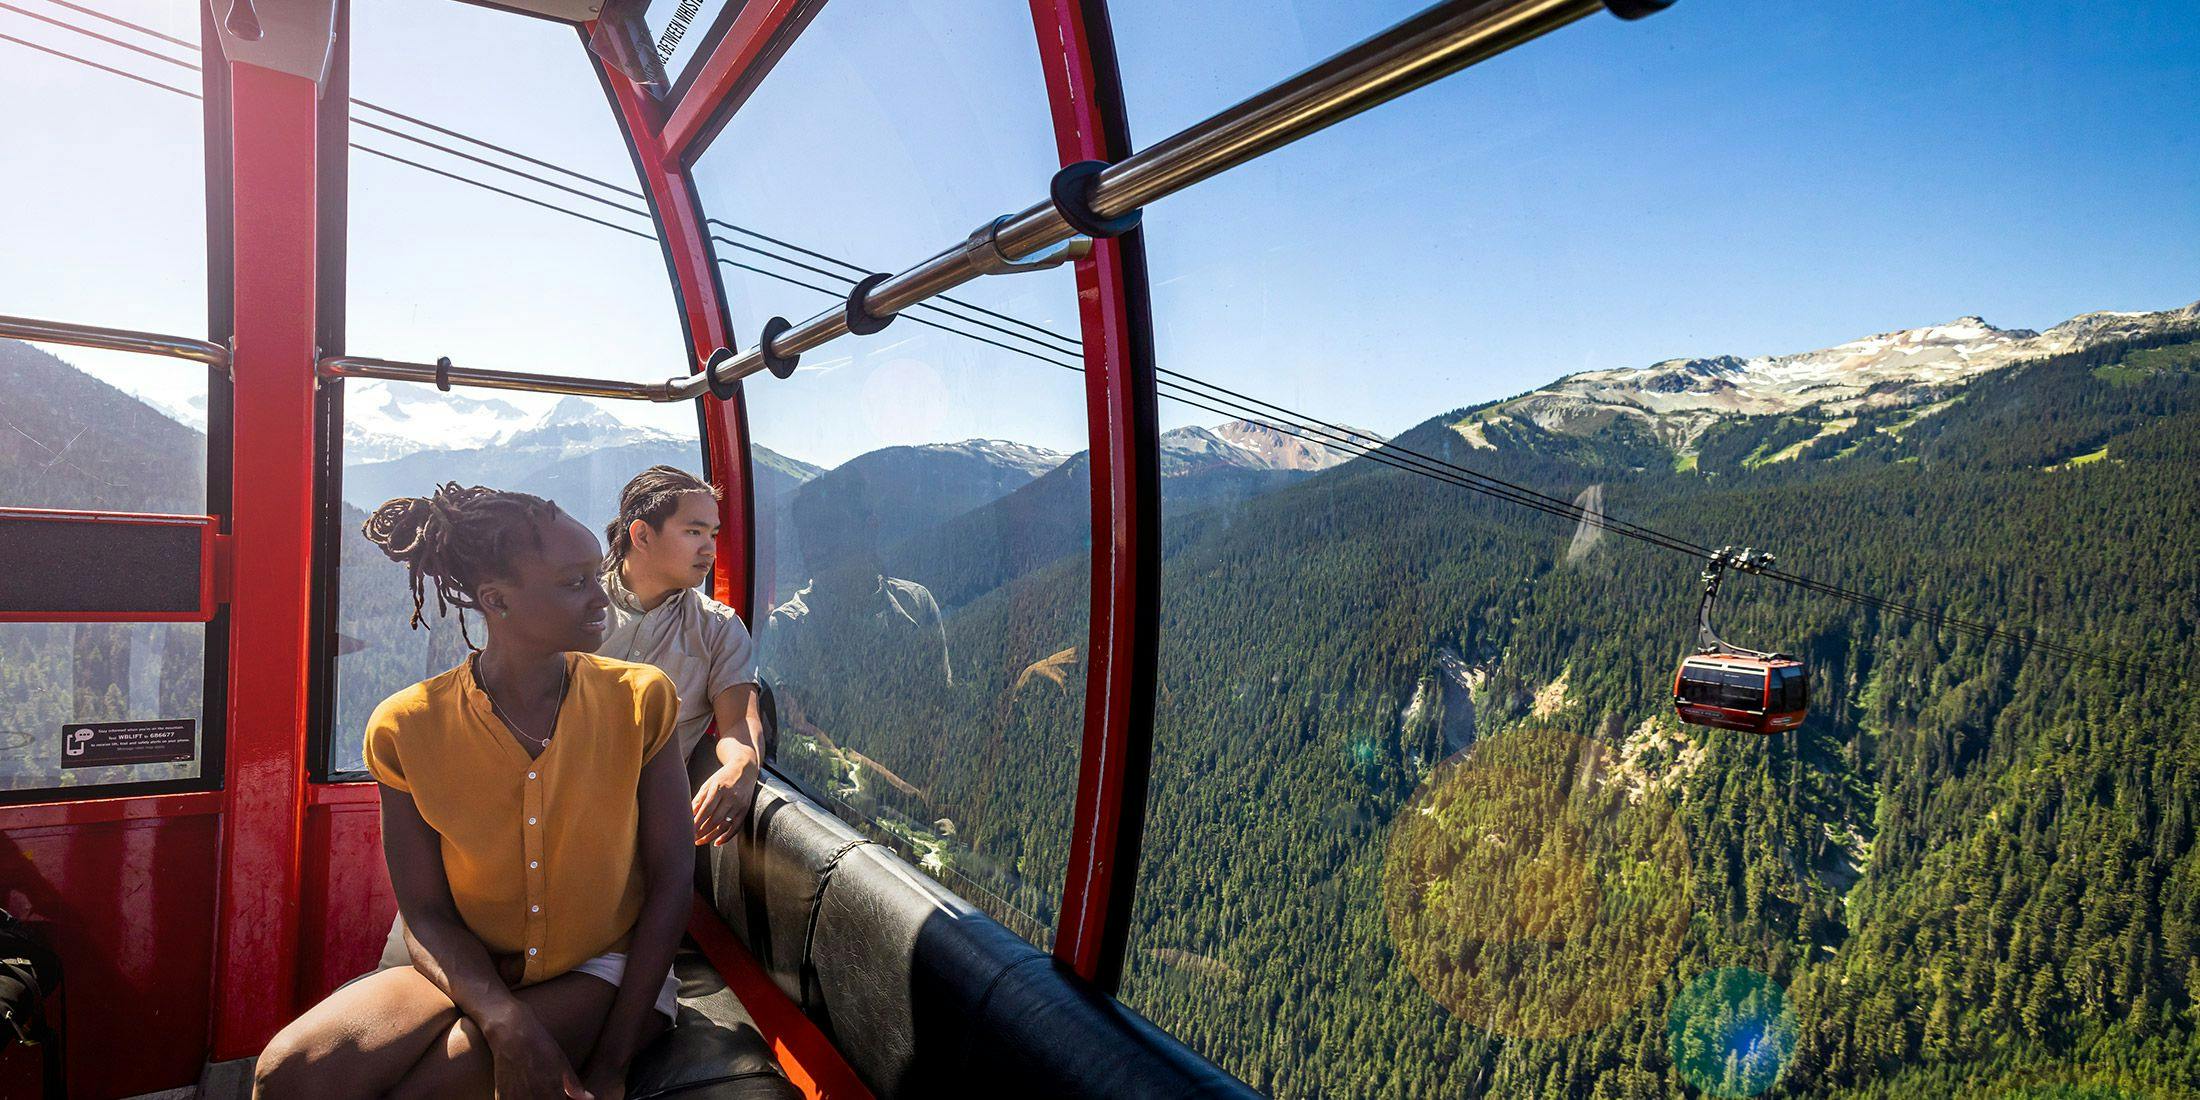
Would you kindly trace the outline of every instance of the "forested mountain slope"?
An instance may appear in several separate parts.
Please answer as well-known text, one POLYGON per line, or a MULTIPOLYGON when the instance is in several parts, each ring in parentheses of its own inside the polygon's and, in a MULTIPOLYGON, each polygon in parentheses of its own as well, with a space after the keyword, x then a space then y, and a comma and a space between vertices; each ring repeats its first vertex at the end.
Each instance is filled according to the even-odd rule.
MULTIPOLYGON (((1724 419, 1703 431, 1692 463, 1630 418, 1558 433, 1521 418, 1465 434, 1478 409, 1432 419, 1395 442, 1568 497, 1599 484, 1609 512, 1704 543, 1771 547, 1796 572, 2138 659, 2137 675, 1999 648, 1746 577, 1729 586, 1728 636, 1805 655, 1814 664, 1814 714, 1796 735, 1771 738, 1679 727, 1670 716, 1671 667, 1691 640, 1699 562, 1607 536, 1569 562, 1570 525, 1364 461, 1252 499, 1173 517, 1166 532, 1157 751, 1126 999, 1248 1080, 1279 1095, 1576 1097, 1781 1096, 2183 1096, 2200 1088, 2189 985, 2200 946, 2200 867, 2191 850, 2200 793, 2200 711, 2187 690, 2200 616, 2200 332, 2164 330, 1998 370, 1903 405, 1724 419), (1543 789, 1592 822, 1599 858, 1628 884, 1556 865, 1505 869, 1558 914, 1498 916, 1547 939, 1505 976, 1501 1014, 1461 1019, 1475 1000, 1454 984, 1494 933, 1468 926, 1441 943, 1402 942, 1393 907, 1431 884, 1396 881, 1400 817, 1421 811, 1546 828, 1512 800, 1543 789), (1446 658, 1473 665, 1480 734, 1495 756, 1442 759, 1443 694, 1428 689, 1446 658), (1582 954, 1567 943, 1618 951, 1655 978, 1640 990, 1584 999, 1582 954), (1761 1040, 1733 1059, 1717 1040, 1739 1027, 1761 1040), (1670 858, 1677 871, 1661 892, 1637 889, 1670 858), (1678 912, 1670 946, 1643 931, 1678 912), (1651 910, 1606 911, 1628 896, 1651 910)), ((1070 557, 971 603, 948 621, 958 680, 924 708, 890 707, 898 691, 820 702, 822 726, 923 790, 907 816, 949 814, 965 826, 934 862, 1014 869, 1027 884, 1059 873, 1080 679, 1037 691, 1020 671, 1082 641, 1085 563, 1070 557)), ((885 685, 895 677, 892 648, 874 646, 824 680, 885 685)), ((1017 904, 1048 920, 1044 889, 1017 904)))

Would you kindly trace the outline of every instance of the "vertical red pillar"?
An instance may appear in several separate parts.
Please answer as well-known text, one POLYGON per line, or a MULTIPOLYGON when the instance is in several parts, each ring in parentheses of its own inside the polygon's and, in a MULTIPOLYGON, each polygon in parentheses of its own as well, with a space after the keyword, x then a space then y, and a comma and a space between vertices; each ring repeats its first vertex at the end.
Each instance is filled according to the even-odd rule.
POLYGON ((239 62, 231 64, 231 154, 233 177, 234 489, 230 525, 233 542, 228 735, 215 954, 214 1059, 252 1056, 295 1013, 300 861, 306 770, 307 665, 312 549, 316 293, 317 89, 310 79, 239 62))
MULTIPOLYGON (((662 243, 691 354, 690 370, 699 369, 716 349, 734 347, 707 223, 683 160, 664 140, 665 112, 653 96, 590 54, 624 131, 662 243)), ((719 542, 713 589, 716 598, 734 608, 753 632, 759 628, 754 616, 754 505, 745 404, 738 386, 730 399, 704 398, 701 410, 710 480, 721 489, 719 542)))
MULTIPOLYGON (((1097 242, 1091 255, 1076 265, 1084 352, 1092 483, 1092 580, 1085 719, 1069 859, 1054 954, 1077 973, 1111 992, 1119 985, 1128 936, 1151 758, 1159 608, 1159 487, 1155 367, 1142 238, 1137 230, 1120 238, 1097 242)), ((1131 151, 1105 0, 1030 0, 1061 161, 1120 160, 1131 151)))

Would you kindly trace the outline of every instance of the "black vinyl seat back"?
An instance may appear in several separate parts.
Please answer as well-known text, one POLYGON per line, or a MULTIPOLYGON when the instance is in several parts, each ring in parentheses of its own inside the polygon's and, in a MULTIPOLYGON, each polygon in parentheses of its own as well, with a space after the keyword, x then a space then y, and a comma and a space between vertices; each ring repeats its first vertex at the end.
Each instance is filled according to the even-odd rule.
POLYGON ((749 827, 736 842, 710 850, 711 896, 716 908, 776 984, 816 1022, 881 1100, 942 1095, 1084 1097, 1254 1096, 1251 1090, 1118 1002, 1095 989, 997 922, 772 775, 759 788, 749 827))

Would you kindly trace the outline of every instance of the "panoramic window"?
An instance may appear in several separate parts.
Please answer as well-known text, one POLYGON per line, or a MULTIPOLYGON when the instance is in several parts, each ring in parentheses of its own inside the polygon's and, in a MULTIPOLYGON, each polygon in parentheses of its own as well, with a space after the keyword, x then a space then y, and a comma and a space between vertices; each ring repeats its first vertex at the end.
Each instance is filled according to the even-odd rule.
MULTIPOLYGON (((355 354, 425 363, 446 355, 461 366, 628 380, 663 380, 689 370, 666 267, 638 189, 629 155, 581 41, 567 28, 444 0, 406 0, 354 8, 353 93, 353 127, 351 159, 347 347, 355 354), (426 127, 414 118, 558 166, 555 170, 426 127)), ((412 631, 406 574, 360 535, 360 524, 383 500, 428 494, 443 481, 515 490, 547 497, 600 534, 616 513, 619 491, 633 475, 656 463, 704 473, 698 421, 692 404, 656 405, 627 401, 357 380, 345 382, 336 691, 328 770, 358 775, 365 719, 388 693, 454 666, 468 650, 456 613, 412 631)))
MULTIPOLYGON (((207 314, 203 139, 195 4, 144 0, 103 4, 102 10, 139 26, 125 27, 61 6, 32 1, 0 15, 0 99, 47 104, 49 109, 17 113, 5 124, 6 172, 0 172, 0 207, 9 211, 0 266, 0 314, 204 338, 207 314), (99 35, 140 47, 155 57, 101 40, 99 35), (100 68, 141 75, 161 88, 100 68)), ((193 361, 0 339, 0 507, 205 515, 209 370, 193 361)), ((205 627, 200 623, 0 623, 0 792, 197 778, 202 772, 205 627), (75 730, 128 725, 159 729, 158 748, 120 761, 68 741, 75 730)))
MULTIPOLYGON (((986 279, 900 317, 884 333, 843 339, 807 355, 790 379, 759 375, 745 383, 757 474, 759 670, 779 709, 776 767, 945 884, 1037 944, 1049 942, 1061 890, 1081 728, 1089 586, 1089 479, 1073 272, 1063 268, 986 279)), ((853 0, 826 6, 695 167, 735 322, 746 345, 772 315, 799 321, 839 303, 856 277, 911 265, 1041 194, 1058 164, 1028 10, 1015 6, 965 3, 914 6, 853 0)))
POLYGON ((204 338, 206 329, 207 284, 204 134, 198 66, 198 5, 180 0, 110 0, 99 10, 137 25, 127 28, 46 0, 26 0, 0 15, 0 96, 43 107, 13 112, 3 133, 8 167, 0 192, 9 214, 0 278, 0 313, 204 338))
MULTIPOLYGON (((2156 570, 2154 549, 2189 546, 2200 433, 2200 205, 2196 205, 2200 16, 2189 5, 2139 4, 2106 21, 2043 2, 2001 7, 1989 21, 1933 4, 1797 9, 1684 4, 1637 24, 1597 15, 1151 207, 1146 214, 1162 394, 1164 541, 1157 739, 1123 999, 1252 1085, 1277 1096, 2186 1096, 2197 857, 2180 822, 2199 814, 2193 706, 2179 690, 2097 659, 2101 653, 2188 666, 2200 603, 2189 552, 2156 570), (1727 544, 1777 550, 1780 568, 1824 587, 1730 574, 1716 615, 1730 642, 1802 656, 1816 682, 1802 726, 1769 736, 1680 724, 1671 699, 1675 661, 1694 650, 1705 555, 1727 544), (2057 640, 2076 652, 2017 648, 1832 589, 2057 640)), ((1133 133, 1144 145, 1293 72, 1399 13, 1259 1, 1219 6, 1114 5, 1133 133)), ((1762 676, 1709 672, 1680 690, 1762 710, 1762 676)))

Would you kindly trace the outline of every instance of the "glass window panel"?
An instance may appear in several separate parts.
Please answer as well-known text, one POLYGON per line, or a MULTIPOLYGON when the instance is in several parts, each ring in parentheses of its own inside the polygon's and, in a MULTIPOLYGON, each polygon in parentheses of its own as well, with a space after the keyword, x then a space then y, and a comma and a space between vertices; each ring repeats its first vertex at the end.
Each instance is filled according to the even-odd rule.
MULTIPOLYGON (((1700 564, 1614 535, 1577 549, 1568 524, 1362 460, 1230 497, 1200 486, 1189 454, 1229 415, 1174 402, 1164 374, 1164 554, 1156 750, 1123 1000, 1231 1071, 1276 1096, 1994 1095, 2014 1089, 2190 1091, 2159 1006, 2189 987, 2180 967, 2117 951, 2186 918, 2139 886, 2184 865, 2182 836, 2134 807, 2196 813, 2185 772, 2118 773, 2118 762, 2175 755, 2194 726, 2179 696, 2111 677, 1983 648, 1753 579, 1725 611, 1734 638, 1814 655, 1819 710, 1798 730, 1764 738, 1681 725, 1669 712, 1670 661, 1690 638, 1700 564), (2081 798, 2062 776, 2099 777, 2081 798)), ((1846 416, 1792 397, 1760 417, 1708 407, 1713 384, 1635 370, 1670 361, 1748 387, 1821 363, 1834 382, 1869 356, 1789 357, 1917 329, 1884 359, 1894 376, 1929 384, 1927 339, 1969 354, 2102 308, 2052 339, 2151 319, 2150 340, 2187 339, 2200 271, 2194 7, 2155 1, 2103 24, 2057 4, 2016 3, 1985 24, 1946 6, 1877 3, 1816 11, 1685 4, 1638 24, 1598 15, 1148 208, 1158 364, 1572 500, 1599 483, 1608 513, 1704 543, 1777 539, 1782 565, 1893 598, 2066 623, 2074 635, 2180 649, 2196 628, 2189 553, 2139 601, 2099 530, 2183 548, 2192 512, 2156 494, 2190 449, 2126 452, 2128 480, 2090 489, 2042 470, 2100 447, 2077 403, 2127 409, 2156 439, 2191 434, 2190 388, 2161 373, 2146 393, 2100 362, 1970 376, 1930 442, 1790 449, 1846 416), (1582 373, 1610 371, 1625 400, 1589 400, 1582 373), (1704 435, 1667 413, 1686 399, 1704 414, 1704 435)), ((1146 145, 1403 14, 1396 8, 1254 1, 1215 5, 1112 3, 1135 136, 1146 145)), ((1877 440, 1955 393, 1946 389, 1855 427, 1877 440)))
MULTIPOLYGON (((357 104, 350 138, 359 146, 350 155, 347 346, 354 354, 426 363, 447 355, 458 365, 656 381, 689 369, 665 264, 639 192, 631 158, 584 45, 569 27, 444 0, 385 0, 352 12, 354 97, 555 165, 590 179, 542 167, 357 104)), ((693 412, 668 406, 657 413, 665 424, 693 412)))
MULTIPOLYGON (((354 8, 354 93, 359 97, 598 178, 602 187, 456 141, 370 109, 355 108, 354 141, 639 231, 640 238, 356 150, 352 153, 348 346, 359 354, 421 362, 449 354, 458 364, 570 375, 660 380, 688 370, 668 273, 647 219, 359 126, 370 121, 434 140, 637 210, 643 203, 612 188, 638 189, 630 158, 580 39, 569 28, 443 0, 398 0, 354 8)), ((447 395, 422 384, 346 382, 336 668, 329 771, 360 774, 364 721, 387 694, 454 666, 467 651, 457 619, 429 620, 429 629, 409 630, 411 600, 404 571, 360 535, 360 523, 384 499, 427 494, 445 480, 547 496, 599 533, 615 514, 619 491, 634 474, 657 463, 705 473, 694 407, 459 388, 447 395)))
MULTIPOLYGON (((1011 928, 1044 946, 1056 919, 1080 741, 1089 584, 1089 498, 1073 272, 1064 268, 984 280, 953 295, 1001 315, 917 308, 875 336, 845 339, 810 353, 790 380, 758 375, 747 386, 758 486, 762 674, 773 689, 781 721, 776 766, 1011 928)), ((1058 164, 1028 10, 1014 5, 840 0, 826 6, 695 167, 736 321, 747 339, 773 314, 799 320, 836 305, 856 274, 904 267, 963 239, 973 228, 1038 196, 1058 164)))
MULTIPOLYGON (((188 361, 0 339, 0 507, 205 515, 207 508, 206 367, 188 361)), ((204 624, 0 623, 0 791, 196 778, 202 773, 204 624), (80 723, 190 722, 190 759, 83 767, 63 750, 68 730, 80 723)))
MULTIPOLYGON (((0 101, 11 105, 0 139, 7 169, 0 172, 0 210, 8 211, 0 270, 0 313, 192 336, 205 335, 207 307, 203 124, 196 50, 40 0, 28 0, 15 11, 0 10, 0 33, 22 42, 0 40, 0 101), (69 53, 95 64, 132 73, 191 94, 177 94, 38 49, 69 53), (171 58, 164 61, 56 25, 55 20, 171 58)), ((187 0, 109 0, 99 10, 188 42, 198 41, 198 5, 187 0)))
POLYGON ((209 370, 198 363, 165 357, 0 339, 0 506, 177 514, 206 514, 207 441, 205 434, 209 370))
MULTIPOLYGON (((205 626, 197 623, 0 623, 0 792, 188 779, 201 775, 204 740, 203 689, 205 626), (161 743, 178 736, 189 746, 184 752, 157 752, 162 758, 188 754, 188 758, 85 766, 70 748, 86 724, 129 724, 166 725, 189 723, 188 731, 161 731, 161 743)), ((119 751, 104 730, 91 751, 119 751)))

